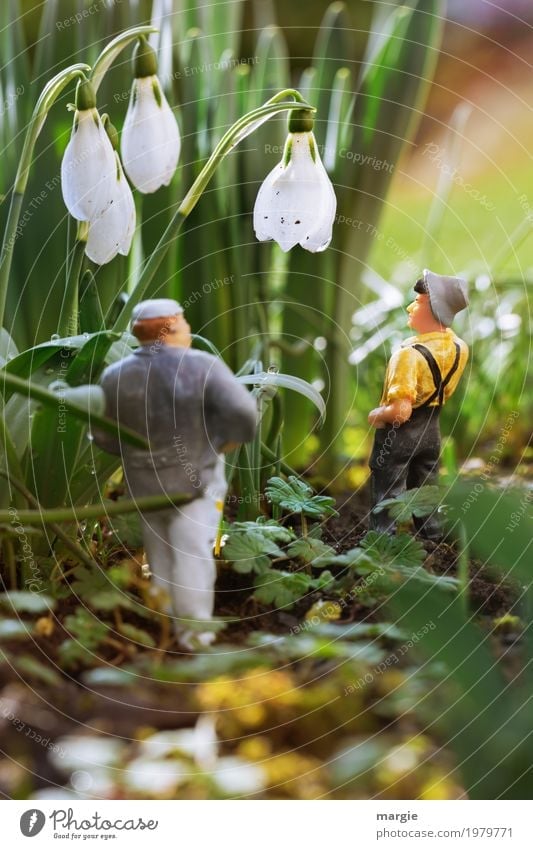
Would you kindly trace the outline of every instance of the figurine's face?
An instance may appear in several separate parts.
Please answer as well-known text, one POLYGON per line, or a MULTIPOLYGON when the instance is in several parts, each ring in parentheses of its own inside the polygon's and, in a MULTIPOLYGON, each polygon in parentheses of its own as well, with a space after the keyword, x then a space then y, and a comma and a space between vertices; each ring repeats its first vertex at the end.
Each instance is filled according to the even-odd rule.
POLYGON ((169 332, 165 340, 168 345, 180 347, 190 347, 192 339, 191 338, 191 328, 183 314, 179 314, 172 328, 169 332))
POLYGON ((415 299, 407 308, 408 318, 407 325, 418 333, 430 332, 435 326, 436 320, 431 310, 429 296, 426 294, 417 294, 415 299))

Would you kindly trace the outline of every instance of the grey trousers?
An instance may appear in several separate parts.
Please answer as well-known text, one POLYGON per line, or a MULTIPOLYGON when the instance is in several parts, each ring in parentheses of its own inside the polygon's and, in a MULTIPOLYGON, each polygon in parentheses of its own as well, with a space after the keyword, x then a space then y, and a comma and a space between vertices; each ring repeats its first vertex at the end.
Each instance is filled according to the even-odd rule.
MULTIPOLYGON (((382 500, 396 497, 408 489, 437 483, 441 443, 438 407, 423 407, 414 409, 410 419, 402 425, 395 427, 391 425, 376 430, 374 445, 369 464, 371 469, 371 502, 372 508, 382 500)), ((413 517, 415 525, 422 535, 428 538, 438 538, 443 534, 437 518, 434 514, 428 517, 420 518, 413 517)), ((378 513, 370 512, 369 528, 380 532, 395 533, 395 524, 385 509, 378 513)))

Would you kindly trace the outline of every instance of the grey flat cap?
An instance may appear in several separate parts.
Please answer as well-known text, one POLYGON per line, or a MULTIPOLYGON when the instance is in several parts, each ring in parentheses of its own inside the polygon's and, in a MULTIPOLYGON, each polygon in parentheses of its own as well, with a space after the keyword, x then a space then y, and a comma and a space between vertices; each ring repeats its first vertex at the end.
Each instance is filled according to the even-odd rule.
POLYGON ((142 301, 133 309, 132 316, 132 322, 148 319, 163 318, 183 313, 183 309, 177 301, 172 299, 161 298, 142 301))
POLYGON ((438 275, 425 268, 423 274, 430 301, 431 310, 437 320, 447 327, 451 325, 456 314, 469 305, 467 282, 462 278, 438 275))

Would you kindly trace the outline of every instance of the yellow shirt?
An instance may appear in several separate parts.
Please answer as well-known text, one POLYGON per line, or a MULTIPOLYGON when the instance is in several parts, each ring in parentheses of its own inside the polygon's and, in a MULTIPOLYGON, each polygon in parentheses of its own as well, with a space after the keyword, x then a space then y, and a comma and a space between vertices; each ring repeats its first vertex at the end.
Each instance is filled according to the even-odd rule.
MULTIPOLYGON (((458 338, 450 328, 444 331, 432 332, 411 337, 404 341, 400 349, 394 353, 388 363, 381 404, 386 405, 396 400, 408 399, 415 409, 424 403, 435 391, 435 385, 427 362, 421 353, 411 346, 421 344, 428 348, 439 367, 444 380, 455 361, 455 342, 460 345, 460 355, 458 367, 444 390, 444 401, 448 400, 456 389, 468 359, 468 348, 464 341, 458 338)), ((429 406, 435 406, 439 403, 437 397, 429 406)))

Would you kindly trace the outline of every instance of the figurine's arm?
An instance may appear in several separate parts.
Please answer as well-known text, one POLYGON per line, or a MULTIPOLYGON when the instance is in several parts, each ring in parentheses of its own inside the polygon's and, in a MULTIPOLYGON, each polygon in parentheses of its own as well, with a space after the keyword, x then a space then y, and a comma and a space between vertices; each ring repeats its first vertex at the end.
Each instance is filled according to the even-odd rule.
POLYGON ((387 425, 400 426, 410 419, 416 395, 418 358, 417 351, 409 347, 400 349, 392 356, 387 369, 383 402, 380 406, 372 410, 368 416, 369 423, 377 428, 383 428, 387 425))
POLYGON ((380 406, 374 409, 369 413, 368 418, 369 423, 377 428, 383 428, 387 424, 395 424, 400 425, 408 421, 412 413, 412 405, 410 400, 406 398, 396 400, 389 404, 380 406))
POLYGON ((206 426, 210 438, 218 451, 226 453, 241 444, 252 440, 255 434, 257 422, 257 405, 255 399, 245 387, 237 381, 233 373, 224 363, 217 359, 213 359, 209 366, 206 378, 204 393, 206 426))

